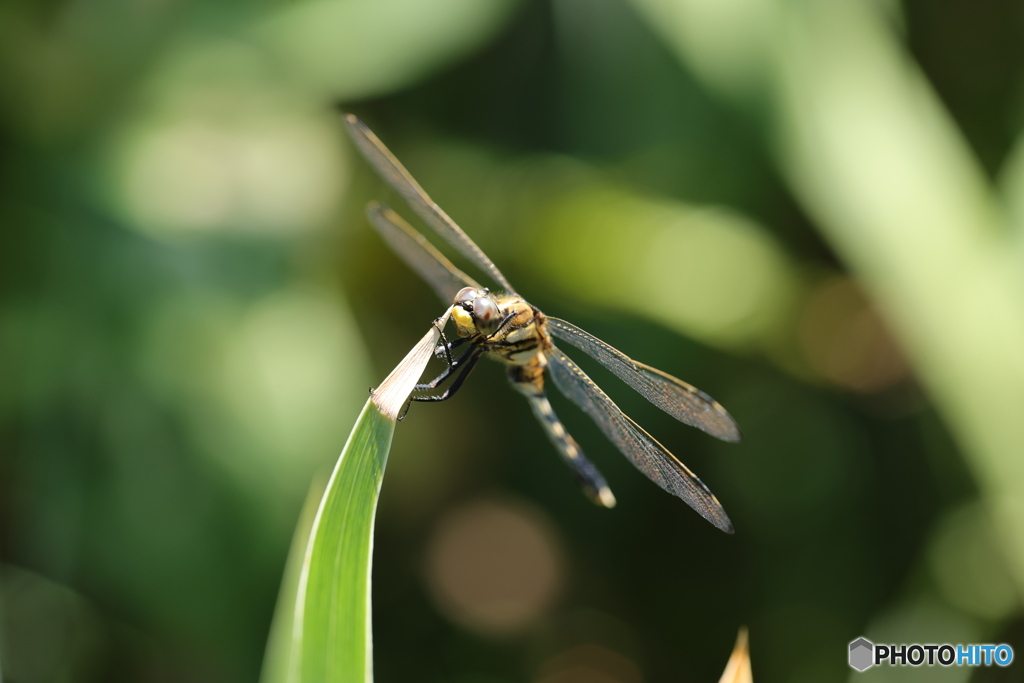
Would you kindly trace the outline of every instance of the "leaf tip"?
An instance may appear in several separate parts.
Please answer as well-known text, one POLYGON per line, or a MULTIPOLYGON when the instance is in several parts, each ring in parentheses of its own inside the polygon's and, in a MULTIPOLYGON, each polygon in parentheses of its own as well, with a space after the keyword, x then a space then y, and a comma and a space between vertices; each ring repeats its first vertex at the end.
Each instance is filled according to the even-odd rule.
POLYGON ((383 415, 391 420, 396 421, 404 405, 431 358, 436 344, 440 337, 440 330, 446 323, 451 312, 450 307, 445 313, 373 392, 372 402, 383 415))
POLYGON ((753 683, 748 644, 748 629, 744 626, 740 628, 734 649, 719 683, 753 683))

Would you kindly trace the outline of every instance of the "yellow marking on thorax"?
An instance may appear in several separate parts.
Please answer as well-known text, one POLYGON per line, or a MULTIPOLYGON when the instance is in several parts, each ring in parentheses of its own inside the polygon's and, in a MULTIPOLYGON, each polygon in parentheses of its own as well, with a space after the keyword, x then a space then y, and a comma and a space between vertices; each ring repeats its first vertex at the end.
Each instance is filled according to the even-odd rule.
POLYGON ((537 325, 535 322, 522 328, 514 330, 505 337, 504 341, 511 343, 517 343, 527 339, 535 338, 538 334, 537 329, 537 325))
POLYGON ((504 316, 514 312, 514 317, 508 324, 509 327, 513 328, 524 323, 532 318, 534 314, 532 306, 527 303, 520 298, 516 297, 499 301, 497 303, 504 316))
POLYGON ((512 317, 495 336, 487 340, 490 355, 503 362, 518 366, 528 366, 539 364, 538 370, 528 374, 541 374, 546 364, 546 360, 541 353, 550 343, 542 326, 542 317, 538 318, 532 306, 519 297, 510 297, 497 301, 504 318, 512 313, 512 317))

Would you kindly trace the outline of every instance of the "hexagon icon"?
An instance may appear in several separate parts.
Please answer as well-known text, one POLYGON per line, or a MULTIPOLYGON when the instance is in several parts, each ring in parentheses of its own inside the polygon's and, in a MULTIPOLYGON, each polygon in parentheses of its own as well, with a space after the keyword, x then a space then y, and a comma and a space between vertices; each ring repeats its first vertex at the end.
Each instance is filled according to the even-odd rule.
POLYGON ((873 665, 873 643, 862 637, 850 643, 849 648, 849 665, 861 673, 873 665))

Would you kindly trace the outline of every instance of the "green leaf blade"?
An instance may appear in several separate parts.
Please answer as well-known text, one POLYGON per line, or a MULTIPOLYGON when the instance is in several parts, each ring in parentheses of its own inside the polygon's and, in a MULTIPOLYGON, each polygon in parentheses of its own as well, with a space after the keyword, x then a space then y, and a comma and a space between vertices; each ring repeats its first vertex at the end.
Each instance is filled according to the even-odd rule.
POLYGON ((260 679, 260 683, 287 683, 289 676, 297 591, 306 550, 314 520, 327 484, 327 472, 315 478, 303 506, 289 551, 269 636, 260 679))
POLYGON ((300 520, 285 572, 265 662, 262 683, 300 683, 306 681, 329 683, 365 683, 372 680, 372 648, 370 592, 375 511, 398 415, 431 357, 450 308, 378 387, 363 408, 337 462, 313 516, 310 501, 300 520))
POLYGON ((396 421, 382 414, 372 399, 367 401, 331 478, 313 526, 299 583, 293 634, 293 660, 289 681, 366 681, 372 679, 370 620, 370 580, 375 510, 396 421))

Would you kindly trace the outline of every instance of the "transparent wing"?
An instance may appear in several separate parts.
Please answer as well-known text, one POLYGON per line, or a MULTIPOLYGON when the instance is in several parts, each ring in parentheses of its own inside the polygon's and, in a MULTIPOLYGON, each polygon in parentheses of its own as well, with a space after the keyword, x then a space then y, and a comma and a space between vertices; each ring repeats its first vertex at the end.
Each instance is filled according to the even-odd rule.
POLYGON ((566 321, 557 318, 547 317, 548 328, 554 336, 575 346, 597 360, 655 405, 682 422, 727 442, 738 442, 742 438, 738 425, 721 404, 695 387, 655 368, 636 361, 599 339, 566 321))
POLYGON ((548 370, 557 388, 590 416, 602 431, 639 470, 662 488, 682 499, 716 527, 728 533, 733 533, 732 524, 718 500, 702 482, 672 454, 618 408, 614 402, 568 357, 557 348, 552 348, 547 354, 549 358, 548 370))
POLYGON ((451 304, 457 292, 466 286, 481 289, 479 284, 456 267, 418 232, 392 210, 377 202, 369 202, 366 211, 369 219, 382 237, 399 257, 413 270, 432 287, 445 304, 451 304))
POLYGON ((405 200, 414 211, 444 239, 463 255, 484 271, 509 294, 516 293, 504 276, 482 251, 448 215, 432 200, 388 149, 365 124, 352 114, 345 114, 345 121, 349 133, 362 153, 378 172, 405 200))

